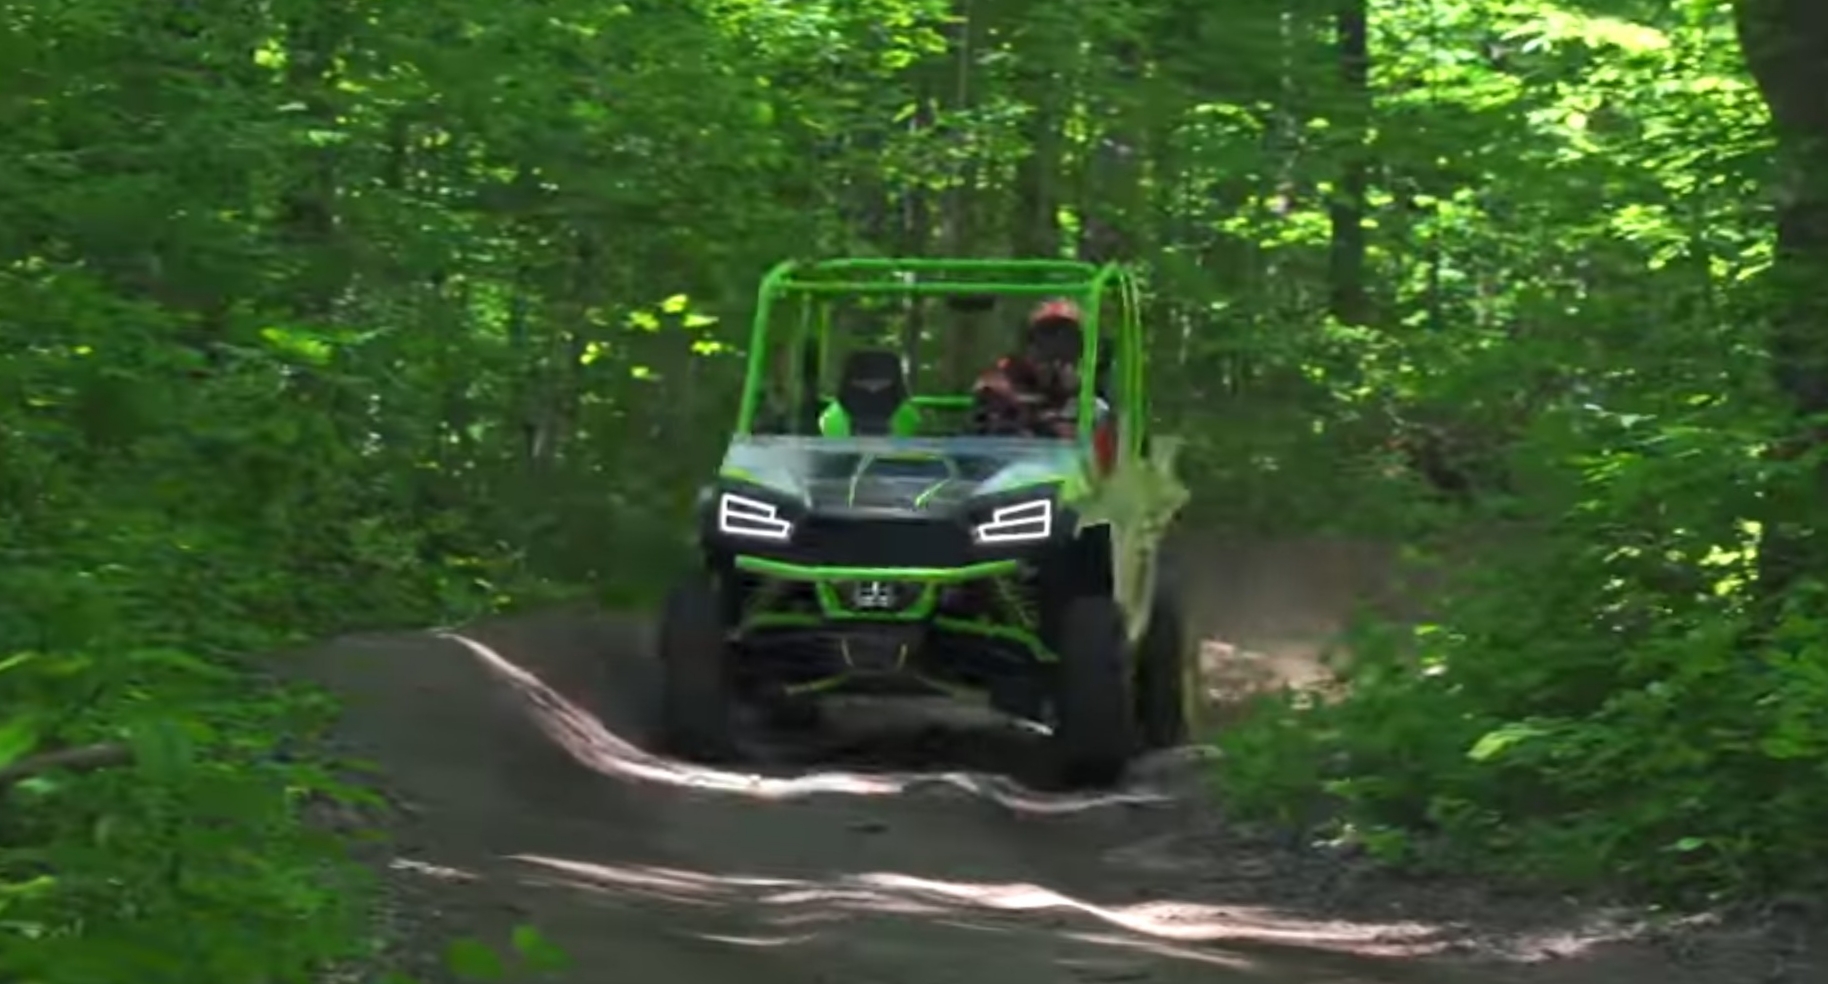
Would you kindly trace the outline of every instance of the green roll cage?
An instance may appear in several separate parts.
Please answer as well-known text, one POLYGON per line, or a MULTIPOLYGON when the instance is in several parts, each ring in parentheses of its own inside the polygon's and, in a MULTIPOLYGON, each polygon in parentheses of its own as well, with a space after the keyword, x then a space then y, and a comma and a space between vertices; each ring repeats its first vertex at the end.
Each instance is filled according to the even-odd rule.
MULTIPOLYGON (((1140 322, 1140 289, 1135 276, 1126 266, 1055 259, 848 258, 781 262, 765 275, 759 287, 742 396, 734 433, 739 437, 752 434, 765 397, 774 321, 778 308, 793 305, 791 352, 804 352, 809 342, 816 339, 820 365, 826 364, 831 345, 833 301, 842 297, 959 297, 980 296, 1072 299, 1085 313, 1081 369, 1098 367, 1105 332, 1115 326, 1109 400, 1119 419, 1119 458, 1130 461, 1140 454, 1146 428, 1145 349, 1140 322)), ((1089 443, 1099 395, 1093 385, 1082 386, 1076 420, 1081 443, 1089 443)), ((951 409, 969 408, 971 394, 913 394, 912 406, 951 409)), ((791 399, 802 400, 820 381, 806 378, 804 362, 797 358, 791 360, 788 384, 791 399)), ((1081 371, 1082 379, 1095 379, 1095 371, 1081 371)))

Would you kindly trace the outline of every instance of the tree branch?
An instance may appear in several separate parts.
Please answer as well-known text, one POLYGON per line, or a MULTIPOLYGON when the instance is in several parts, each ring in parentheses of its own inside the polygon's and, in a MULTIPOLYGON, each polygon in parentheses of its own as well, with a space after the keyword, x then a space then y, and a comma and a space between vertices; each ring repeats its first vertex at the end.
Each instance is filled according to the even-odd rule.
POLYGON ((134 756, 128 747, 115 743, 100 743, 46 752, 29 756, 0 771, 0 789, 29 778, 58 769, 66 769, 83 772, 132 763, 134 756))

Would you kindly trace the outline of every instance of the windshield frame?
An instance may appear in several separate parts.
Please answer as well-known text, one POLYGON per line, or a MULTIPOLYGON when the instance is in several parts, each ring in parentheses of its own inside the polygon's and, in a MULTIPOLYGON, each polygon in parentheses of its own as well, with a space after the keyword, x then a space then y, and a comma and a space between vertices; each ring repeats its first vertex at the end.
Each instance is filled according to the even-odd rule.
MULTIPOLYGON (((792 319, 785 397, 791 406, 807 407, 821 399, 817 379, 807 379, 807 352, 821 366, 828 359, 832 331, 830 299, 845 296, 965 296, 1062 297, 1078 302, 1085 312, 1080 368, 1082 379, 1095 379, 1100 357, 1102 300, 1113 287, 1118 290, 1113 360, 1120 400, 1119 415, 1140 422, 1142 360, 1137 287, 1134 278, 1119 264, 1096 265, 1072 260, 837 259, 808 264, 791 261, 778 265, 764 277, 758 293, 743 390, 733 436, 752 437, 767 394, 775 321, 786 301, 799 300, 800 317, 792 319)), ((1076 418, 1081 443, 1089 442, 1100 399, 1094 385, 1080 386, 1076 418)), ((914 401, 954 407, 971 397, 957 394, 918 394, 914 401)), ((1125 445, 1140 439, 1140 427, 1129 426, 1119 438, 1125 445)))

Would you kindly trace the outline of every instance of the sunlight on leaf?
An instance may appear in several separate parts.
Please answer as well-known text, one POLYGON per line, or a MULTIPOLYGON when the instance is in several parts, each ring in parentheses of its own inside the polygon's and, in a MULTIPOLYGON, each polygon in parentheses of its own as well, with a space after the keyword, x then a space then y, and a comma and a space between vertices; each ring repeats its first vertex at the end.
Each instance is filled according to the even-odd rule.
POLYGON ((1468 759, 1478 762, 1487 762, 1495 759, 1517 745, 1545 736, 1551 732, 1539 727, 1515 722, 1493 730, 1480 737, 1467 753, 1468 759))
POLYGON ((35 748, 39 740, 41 725, 37 719, 24 715, 19 715, 0 722, 0 769, 16 762, 35 748))
POLYGON ((260 331, 261 338, 277 349, 286 354, 315 365, 327 365, 334 354, 331 345, 321 338, 300 330, 275 326, 265 328, 260 331))

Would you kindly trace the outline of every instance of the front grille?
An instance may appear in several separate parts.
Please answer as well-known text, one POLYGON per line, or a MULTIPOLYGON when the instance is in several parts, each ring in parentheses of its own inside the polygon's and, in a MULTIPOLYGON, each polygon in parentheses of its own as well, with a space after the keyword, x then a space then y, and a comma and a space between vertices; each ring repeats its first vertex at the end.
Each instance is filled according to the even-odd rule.
POLYGON ((875 581, 843 581, 834 583, 831 588, 838 594, 839 603, 854 612, 886 615, 907 611, 921 601, 927 589, 917 582, 875 581))
POLYGON ((805 518, 795 531, 790 549, 796 560, 828 566, 865 567, 949 567, 966 565, 972 561, 971 541, 964 527, 947 521, 832 517, 815 515, 805 518))

